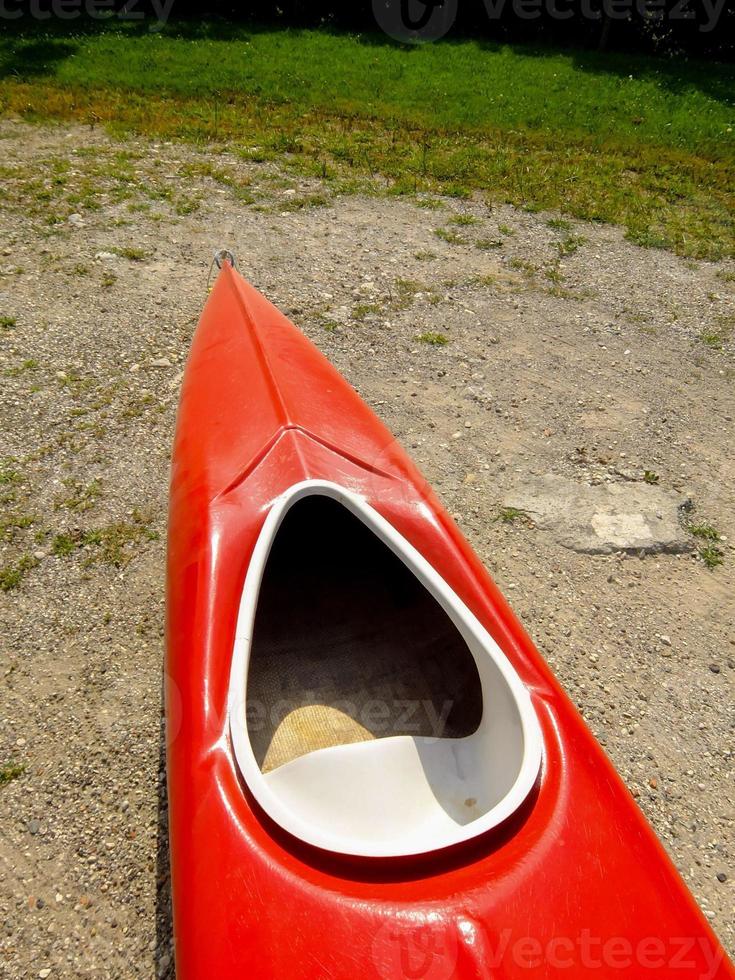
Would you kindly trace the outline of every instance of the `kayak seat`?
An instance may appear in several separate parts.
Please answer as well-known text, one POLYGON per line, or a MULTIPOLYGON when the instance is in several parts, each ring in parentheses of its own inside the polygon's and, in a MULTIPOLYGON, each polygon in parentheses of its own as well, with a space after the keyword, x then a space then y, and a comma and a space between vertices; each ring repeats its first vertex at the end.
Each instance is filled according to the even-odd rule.
POLYGON ((331 483, 310 481, 293 488, 274 504, 256 544, 244 586, 234 648, 230 690, 230 730, 237 761, 248 786, 268 814, 287 830, 310 843, 339 853, 382 856, 413 854, 440 849, 495 826, 520 804, 534 783, 540 763, 541 737, 528 694, 500 649, 439 575, 399 533, 362 499, 331 483))

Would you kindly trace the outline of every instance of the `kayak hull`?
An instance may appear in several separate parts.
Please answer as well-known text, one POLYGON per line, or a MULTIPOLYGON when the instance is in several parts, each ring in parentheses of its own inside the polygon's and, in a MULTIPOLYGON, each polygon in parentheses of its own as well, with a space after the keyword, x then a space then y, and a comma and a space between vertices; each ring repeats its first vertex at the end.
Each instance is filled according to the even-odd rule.
POLYGON ((184 380, 172 462, 168 562, 166 692, 169 816, 176 969, 179 980, 242 978, 424 979, 612 976, 640 980, 644 970, 685 978, 734 979, 735 972, 663 849, 608 760, 464 538, 395 439, 312 344, 227 264, 223 266, 196 332, 184 380), (307 480, 331 481, 360 496, 400 533, 440 574, 501 648, 530 694, 543 736, 543 765, 533 791, 515 815, 489 833, 445 851, 409 858, 348 858, 306 845, 278 827, 258 806, 238 770, 228 728, 228 687, 239 604, 251 554, 272 505, 288 488, 307 480))

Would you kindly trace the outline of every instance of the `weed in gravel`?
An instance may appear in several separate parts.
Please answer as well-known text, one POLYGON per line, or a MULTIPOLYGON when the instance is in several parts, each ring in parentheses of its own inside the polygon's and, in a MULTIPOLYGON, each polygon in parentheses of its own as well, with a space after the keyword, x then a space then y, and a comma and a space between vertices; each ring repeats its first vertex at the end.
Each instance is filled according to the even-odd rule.
POLYGON ((489 288, 497 285, 497 277, 491 274, 479 275, 480 274, 469 277, 463 284, 472 287, 484 287, 489 288))
POLYGON ((155 403, 155 399, 152 394, 148 393, 131 400, 120 413, 121 418, 127 420, 140 417, 155 403))
POLYGON ((309 208, 325 207, 330 204, 329 198, 322 194, 311 194, 307 195, 291 197, 279 201, 274 206, 273 210, 281 212, 289 212, 298 211, 309 208))
POLYGON ((466 214, 459 214, 449 218, 449 223, 461 226, 470 226, 478 223, 478 218, 474 216, 466 214))
POLYGON ((381 308, 379 304, 364 302, 355 305, 352 312, 352 319, 359 321, 364 320, 367 316, 381 313, 381 308))
POLYGON ((133 556, 131 549, 140 542, 157 540, 160 535, 149 527, 149 523, 135 510, 132 522, 118 522, 87 532, 84 536, 84 544, 95 546, 88 563, 99 562, 119 568, 128 563, 133 556))
POLYGON ((657 248, 662 249, 670 247, 671 243, 668 237, 652 228, 647 226, 639 227, 634 226, 628 228, 625 234, 625 238, 629 241, 643 248, 657 248))
POLYGON ((73 553, 80 545, 78 535, 74 535, 69 533, 61 533, 54 536, 51 547, 52 553, 58 557, 67 557, 73 553))
POLYGON ((508 236, 512 236, 516 233, 513 228, 506 224, 501 224, 498 228, 499 232, 503 235, 508 236))
POLYGON ((34 359, 26 359, 20 364, 6 370, 5 374, 9 377, 18 377, 27 372, 35 371, 39 366, 39 362, 34 359))
POLYGON ((25 554, 17 561, 0 569, 0 590, 4 592, 9 592, 18 586, 24 577, 38 562, 30 555, 25 554))
POLYGON ((392 305, 395 310, 404 310, 410 308, 418 294, 423 294, 432 295, 432 290, 424 284, 415 280, 399 278, 395 281, 395 291, 392 295, 392 305))
POLYGON ((697 524, 689 524, 688 527, 689 533, 699 538, 710 541, 716 541, 720 540, 720 534, 709 522, 701 522, 697 524))
POLYGON ((124 247, 114 247, 110 250, 115 254, 116 254, 131 261, 144 261, 150 257, 150 253, 144 249, 138 247, 126 246, 124 247))
POLYGON ((587 240, 584 236, 569 235, 557 243, 557 249, 560 256, 568 256, 574 254, 582 245, 586 244, 587 240))
POLYGON ((175 213, 180 216, 185 216, 195 212, 199 209, 201 202, 198 198, 192 197, 181 197, 175 200, 174 207, 175 213))
POLYGON ((484 238, 476 240, 475 244, 475 248, 482 250, 488 250, 500 248, 502 247, 503 243, 501 239, 495 239, 484 238))
POLYGON ((16 326, 17 322, 16 318, 11 316, 0 316, 0 329, 7 330, 11 329, 16 326))
POLYGON ((644 472, 643 477, 644 482, 650 485, 655 485, 659 484, 660 478, 658 474, 651 470, 646 469, 644 472))
POLYGON ((564 232, 570 232, 572 228, 571 224, 568 220, 557 218, 551 218, 546 223, 549 228, 555 231, 564 232))
POLYGON ((522 509, 511 506, 503 507, 499 512, 497 520, 509 524, 513 523, 518 519, 527 517, 526 512, 522 509))
POLYGON ((702 343, 714 350, 721 350, 722 348, 724 337, 719 331, 713 330, 707 330, 700 333, 699 338, 702 343))
POLYGON ((93 380, 88 377, 83 377, 76 368, 70 367, 63 371, 57 372, 56 379, 61 387, 69 390, 73 396, 77 396, 90 389, 93 385, 93 380))
POLYGON ((69 557, 79 549, 85 549, 87 554, 84 562, 88 565, 98 563, 110 565, 117 568, 123 567, 133 558, 135 546, 142 542, 158 540, 159 534, 150 527, 150 520, 137 509, 133 511, 131 521, 116 522, 93 529, 64 532, 55 535, 52 542, 52 553, 58 557, 69 557))
POLYGON ((18 470, 16 469, 17 461, 14 457, 7 457, 0 462, 0 485, 7 485, 17 483, 21 481, 21 476, 18 470))
POLYGON ((414 258, 419 261, 429 261, 437 258, 437 254, 429 250, 421 250, 414 253, 414 258))
POLYGON ((712 570, 724 563, 724 555, 721 549, 717 547, 713 544, 709 544, 699 549, 699 556, 707 568, 712 570))
POLYGON ((108 272, 104 272, 101 279, 101 284, 103 288, 109 288, 113 286, 117 281, 117 277, 115 274, 108 272))
POLYGON ((513 269, 521 272, 527 277, 532 277, 539 271, 539 267, 527 260, 516 257, 512 257, 508 262, 509 267, 513 269))
POLYGON ((30 514, 16 514, 0 519, 0 538, 6 540, 11 540, 15 531, 26 529, 34 524, 38 518, 34 515, 30 514))
POLYGON ((572 290, 564 287, 558 284, 555 284, 543 290, 546 294, 556 298, 578 302, 582 302, 588 299, 593 298, 597 295, 595 291, 590 289, 572 290))
POLYGON ((0 787, 4 787, 21 776, 25 771, 25 765, 11 762, 0 765, 0 787))
POLYGON ((451 244, 465 244, 467 243, 466 239, 451 230, 443 228, 437 228, 435 231, 435 235, 442 240, 451 244))
POLYGON ((731 283, 735 282, 735 271, 721 269, 716 272, 717 277, 726 282, 731 283))
POLYGON ((441 333, 432 331, 428 331, 417 335, 417 340, 423 343, 433 346, 443 346, 449 343, 447 336, 441 333))
POLYGON ((84 512, 92 508, 101 493, 101 481, 96 478, 86 485, 75 479, 66 479, 62 482, 70 494, 66 497, 57 499, 54 506, 57 510, 63 508, 77 512, 84 512))

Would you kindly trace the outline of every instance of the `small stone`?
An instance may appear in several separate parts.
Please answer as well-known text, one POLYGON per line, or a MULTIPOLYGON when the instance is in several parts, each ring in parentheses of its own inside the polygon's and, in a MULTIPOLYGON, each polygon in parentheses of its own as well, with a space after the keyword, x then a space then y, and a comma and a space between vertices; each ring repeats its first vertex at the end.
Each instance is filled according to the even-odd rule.
POLYGON ((28 826, 28 830, 30 834, 35 835, 39 834, 40 828, 40 821, 34 818, 29 821, 28 826))
POLYGON ((671 638, 667 635, 662 635, 660 638, 661 642, 666 646, 670 647, 672 644, 671 638))
POLYGON ((49 977, 52 971, 51 968, 44 968, 39 971, 38 975, 41 980, 44 980, 49 977))
POLYGON ((105 261, 112 261, 117 260, 118 256, 116 254, 106 251, 100 251, 95 254, 95 259, 105 261))
POLYGON ((82 227, 84 224, 84 220, 81 214, 77 213, 73 213, 68 216, 67 221, 69 224, 75 227, 82 227))
POLYGON ((150 366, 158 368, 167 368, 171 367, 171 363, 169 359, 165 357, 160 357, 150 361, 150 366))
POLYGON ((45 902, 42 898, 38 898, 36 901, 36 907, 38 910, 42 910, 45 906, 45 902))
POLYGON ((716 876, 717 880, 721 883, 725 883, 727 880, 727 874, 723 872, 719 872, 716 876))
POLYGON ((710 664, 709 667, 710 671, 714 674, 718 674, 720 673, 720 669, 719 665, 715 664, 710 664))

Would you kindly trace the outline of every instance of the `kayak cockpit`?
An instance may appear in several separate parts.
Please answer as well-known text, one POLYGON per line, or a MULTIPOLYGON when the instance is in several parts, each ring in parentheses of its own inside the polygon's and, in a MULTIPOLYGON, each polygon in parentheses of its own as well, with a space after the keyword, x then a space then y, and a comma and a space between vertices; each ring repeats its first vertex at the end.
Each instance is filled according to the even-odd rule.
POLYGON ((494 827, 518 808, 536 780, 541 756, 541 733, 528 694, 500 649, 430 564, 363 499, 330 482, 310 481, 291 488, 273 506, 256 543, 243 590, 234 647, 230 687, 230 729, 237 762, 248 787, 264 810, 283 828, 312 845, 351 855, 398 856, 438 850, 494 827))

